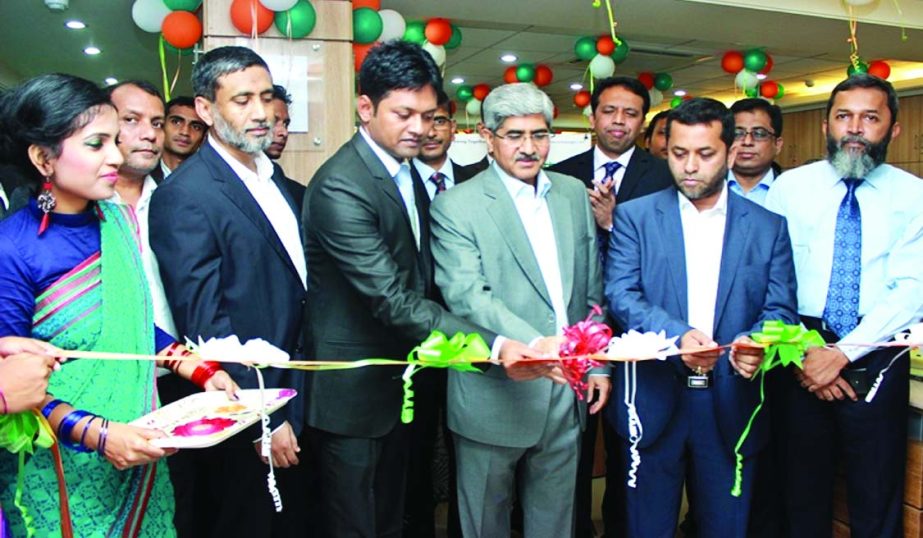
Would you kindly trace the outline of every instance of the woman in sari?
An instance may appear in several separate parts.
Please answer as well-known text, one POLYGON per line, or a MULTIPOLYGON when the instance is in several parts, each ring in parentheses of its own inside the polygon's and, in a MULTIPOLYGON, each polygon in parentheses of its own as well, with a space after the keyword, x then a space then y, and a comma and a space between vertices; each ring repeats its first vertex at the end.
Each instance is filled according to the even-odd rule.
MULTIPOLYGON (((64 350, 92 350, 165 356, 159 361, 70 360, 51 378, 40 408, 66 450, 61 449, 74 537, 135 536, 163 537, 176 536, 172 521, 174 501, 166 466, 157 461, 172 452, 150 443, 165 433, 127 424, 158 407, 154 366, 163 365, 207 390, 226 390, 231 397, 237 386, 215 363, 167 357, 190 354, 153 324, 151 300, 143 274, 135 218, 130 208, 104 201, 112 196, 122 155, 116 145, 119 126, 116 112, 103 91, 87 80, 59 74, 38 76, 4 95, 0 112, 0 159, 20 167, 42 186, 37 200, 0 223, 0 336, 25 336, 42 340, 64 350)), ((53 457, 48 450, 38 450, 21 464, 21 485, 17 487, 17 460, 9 454, 0 454, 0 496, 14 536, 60 536, 63 529, 53 457)))

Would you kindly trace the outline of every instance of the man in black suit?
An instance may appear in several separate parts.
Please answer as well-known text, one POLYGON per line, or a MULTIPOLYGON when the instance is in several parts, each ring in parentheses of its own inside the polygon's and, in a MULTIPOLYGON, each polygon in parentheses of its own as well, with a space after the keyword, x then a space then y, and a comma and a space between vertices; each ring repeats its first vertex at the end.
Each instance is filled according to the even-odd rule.
MULTIPOLYGON (((551 170, 581 179, 587 187, 596 222, 600 255, 605 260, 613 223, 613 213, 616 205, 672 186, 673 180, 666 162, 651 155, 635 145, 636 138, 641 135, 645 117, 650 107, 649 93, 639 80, 629 77, 611 77, 598 82, 591 97, 592 114, 589 119, 596 136, 594 148, 552 166, 551 170)), ((621 515, 624 509, 621 478, 624 465, 620 457, 618 440, 608 423, 603 425, 607 457, 606 494, 603 503, 604 526, 607 537, 617 536, 624 519, 621 515)), ((578 470, 576 517, 576 536, 580 538, 595 536, 591 515, 593 458, 599 422, 598 418, 589 422, 584 433, 578 470)))
MULTIPOLYGON (((540 356, 523 344, 499 336, 451 314, 434 299, 433 264, 429 246, 429 222, 419 194, 415 193, 408 159, 417 156, 437 110, 436 93, 443 81, 433 60, 419 45, 391 40, 371 49, 360 70, 357 110, 361 125, 358 133, 319 169, 307 187, 303 211, 306 255, 310 262, 307 315, 313 358, 355 360, 372 357, 402 359, 435 328, 449 335, 457 332, 482 334, 511 376, 524 379, 552 373, 549 365, 513 365, 519 358, 540 356)), ((307 379, 307 418, 320 472, 321 534, 327 536, 401 537, 408 446, 407 427, 400 421, 402 397, 401 370, 386 366, 317 373, 307 379)))
MULTIPOLYGON (((242 342, 259 337, 297 357, 303 354, 300 343, 305 295, 306 267, 295 203, 288 195, 282 175, 275 174, 270 160, 263 152, 271 141, 271 132, 275 119, 271 104, 272 82, 267 64, 252 50, 242 47, 220 47, 205 54, 195 66, 192 77, 197 113, 209 126, 208 141, 155 191, 150 208, 151 245, 160 260, 163 283, 179 334, 193 339, 237 335, 242 342)), ((205 461, 196 478, 196 488, 202 488, 193 503, 178 504, 177 511, 191 511, 200 528, 185 530, 191 536, 276 536, 279 529, 273 530, 273 503, 266 489, 266 458, 260 455, 255 432, 246 432, 203 452, 205 461)), ((273 465, 284 468, 299 464, 297 437, 303 423, 303 405, 295 400, 271 416, 273 465)), ((302 389, 301 373, 284 369, 264 369, 265 386, 302 389)), ((257 386, 256 375, 241 365, 227 364, 226 369, 243 389, 257 386)), ((304 510, 300 506, 286 505, 288 510, 304 510)))

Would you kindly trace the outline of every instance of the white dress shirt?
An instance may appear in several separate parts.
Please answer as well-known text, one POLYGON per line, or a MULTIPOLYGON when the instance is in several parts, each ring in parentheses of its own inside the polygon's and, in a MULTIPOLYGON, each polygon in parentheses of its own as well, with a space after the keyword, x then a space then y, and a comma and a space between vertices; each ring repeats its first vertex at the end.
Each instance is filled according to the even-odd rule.
POLYGON ((162 172, 162 176, 165 180, 172 172, 172 170, 166 165, 162 159, 161 160, 159 164, 159 165, 162 172))
POLYGON ((731 191, 761 206, 765 206, 765 201, 769 191, 775 179, 775 174, 772 168, 769 169, 755 186, 745 193, 733 172, 729 170, 728 175, 728 186, 731 191))
POLYGON ((547 202, 548 193, 552 185, 544 171, 539 172, 535 187, 507 175, 495 162, 493 166, 512 199, 529 241, 534 255, 540 269, 545 286, 551 300, 555 318, 556 334, 561 336, 563 327, 568 325, 567 309, 564 300, 563 284, 553 226, 547 202))
POLYGON ((253 197, 269 222, 290 258, 299 275, 301 283, 306 287, 307 267, 298 222, 295 214, 277 185, 271 179, 274 171, 272 161, 261 151, 254 157, 257 171, 253 172, 209 136, 207 141, 217 153, 233 170, 253 197))
MULTIPOLYGON (((593 152, 594 180, 594 184, 598 184, 602 182, 606 176, 605 165, 614 160, 602 152, 596 144, 593 152)), ((618 162, 621 166, 613 174, 614 193, 617 194, 636 146, 632 146, 631 148, 620 155, 614 162, 618 162)))
POLYGON ((681 192, 677 192, 683 232, 687 285, 687 300, 688 324, 706 334, 709 338, 713 338, 717 294, 726 223, 728 190, 725 184, 716 203, 711 209, 699 211, 681 192))
MULTIPOLYGON (((437 187, 435 183, 429 180, 433 174, 438 171, 428 165, 415 158, 413 164, 420 175, 424 186, 431 201, 433 200, 437 192, 437 187)), ((451 159, 447 158, 438 172, 443 174, 446 189, 449 189, 455 185, 453 165, 451 159)))
MULTIPOLYGON (((855 190, 860 207, 862 236, 860 293, 858 314, 862 319, 858 326, 839 341, 845 355, 853 361, 867 354, 872 348, 844 345, 851 343, 872 343, 887 340, 923 317, 923 180, 886 163, 875 168, 855 190)), ((798 312, 804 316, 822 318, 832 269, 833 251, 837 212, 848 189, 828 161, 820 161, 782 173, 776 180, 767 197, 766 208, 786 217, 791 238, 798 286, 798 312)))
POLYGON ((8 209, 10 205, 10 203, 7 195, 2 185, 0 185, 0 204, 2 204, 2 208, 4 209, 8 209))
POLYGON ((420 247, 420 230, 419 217, 416 206, 411 173, 407 162, 399 162, 376 143, 367 132, 364 127, 360 127, 359 131, 363 138, 383 164, 390 175, 395 181, 405 206, 418 251, 420 247))

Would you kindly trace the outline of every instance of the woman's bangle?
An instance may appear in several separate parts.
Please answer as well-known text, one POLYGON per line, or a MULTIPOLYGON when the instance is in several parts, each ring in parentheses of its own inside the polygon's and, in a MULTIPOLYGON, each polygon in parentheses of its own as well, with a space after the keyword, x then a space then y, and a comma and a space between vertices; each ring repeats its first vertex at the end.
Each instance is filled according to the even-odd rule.
POLYGON ((107 438, 108 432, 109 420, 104 418, 100 429, 97 445, 97 451, 99 455, 105 457, 105 449, 107 438))
POLYGON ((192 374, 191 379, 192 383, 204 389, 207 382, 210 379, 219 371, 221 371, 221 367, 219 363, 210 361, 201 361, 196 367, 192 374))
POLYGON ((90 452, 86 448, 81 446, 81 443, 74 442, 72 439, 72 432, 76 425, 82 420, 87 417, 95 416, 85 411, 77 410, 73 410, 64 417, 58 426, 57 433, 59 442, 64 446, 79 452, 90 452))
POLYGON ((53 399, 53 400, 49 402, 43 407, 42 411, 42 415, 47 419, 49 419, 55 408, 64 403, 66 403, 61 400, 57 399, 53 399))
POLYGON ((84 427, 79 443, 79 445, 82 449, 81 452, 93 452, 89 448, 85 443, 88 431, 90 430, 90 426, 96 419, 101 417, 93 415, 84 427))

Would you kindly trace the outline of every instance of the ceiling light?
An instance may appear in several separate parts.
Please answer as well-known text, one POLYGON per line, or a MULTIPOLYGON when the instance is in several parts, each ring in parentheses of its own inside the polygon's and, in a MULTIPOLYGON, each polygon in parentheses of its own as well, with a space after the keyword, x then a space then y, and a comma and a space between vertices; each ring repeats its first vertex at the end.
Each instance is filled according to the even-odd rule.
POLYGON ((110 86, 118 83, 117 79, 113 77, 107 77, 104 81, 106 85, 110 86))
POLYGON ((78 30, 86 28, 86 24, 81 21, 77 20, 69 20, 65 22, 65 26, 70 29, 78 30))
POLYGON ((83 52, 87 55, 97 55, 101 53, 100 49, 94 46, 89 46, 85 48, 83 52))
POLYGON ((765 80, 767 77, 767 75, 762 73, 760 73, 756 75, 756 78, 759 80, 765 80))
POLYGON ((681 97, 685 96, 687 93, 685 90, 679 89, 675 91, 674 92, 674 96, 681 97))
POLYGON ((579 83, 573 83, 569 86, 571 90, 578 91, 583 89, 583 85, 579 83))
POLYGON ((505 54, 500 57, 500 60, 506 63, 511 63, 515 62, 519 59, 516 55, 512 54, 505 54))
POLYGON ((456 77, 451 79, 451 83, 454 84, 459 85, 464 83, 464 79, 461 77, 456 77))

